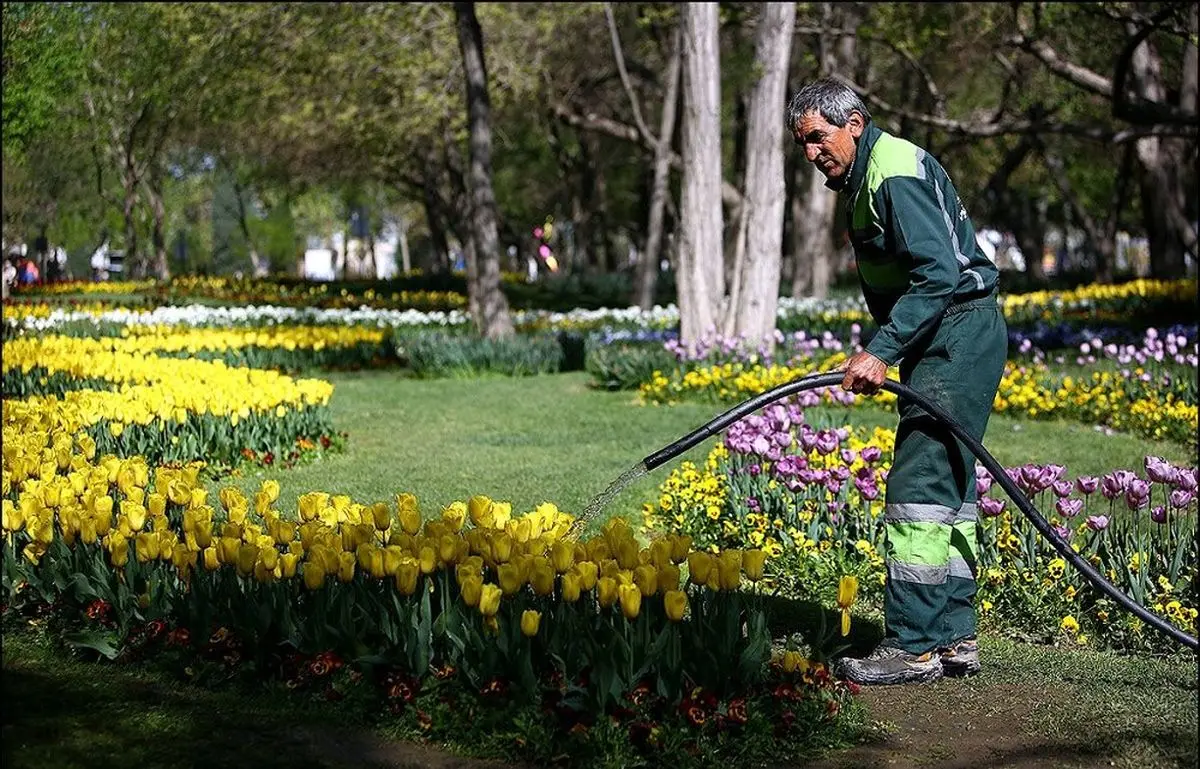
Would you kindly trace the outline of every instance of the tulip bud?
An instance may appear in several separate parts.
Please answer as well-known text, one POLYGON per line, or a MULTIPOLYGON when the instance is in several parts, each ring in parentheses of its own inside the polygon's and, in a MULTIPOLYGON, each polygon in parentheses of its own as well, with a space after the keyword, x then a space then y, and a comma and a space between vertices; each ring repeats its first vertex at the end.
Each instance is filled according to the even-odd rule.
POLYGON ((608 577, 600 577, 596 584, 598 596, 599 604, 602 608, 610 608, 617 599, 617 583, 615 579, 608 577))
POLYGON ((709 575, 712 570, 714 565, 713 560, 709 554, 699 551, 688 554, 686 558, 689 569, 689 580, 692 584, 703 585, 707 583, 709 575))
POLYGON ((635 619, 639 615, 642 599, 642 592, 634 585, 621 585, 618 589, 618 594, 622 612, 626 619, 631 620, 635 619))
POLYGON ((657 569, 657 591, 664 594, 670 591, 678 590, 680 582, 680 568, 668 560, 668 561, 657 569))
POLYGON ((338 570, 337 575, 339 580, 343 583, 348 583, 352 581, 354 577, 356 564, 356 559, 354 553, 344 551, 338 554, 338 570))
POLYGON ((259 549, 256 545, 244 544, 239 547, 236 557, 236 567, 239 575, 245 577, 251 575, 254 569, 254 565, 258 558, 259 549))
POLYGON ((463 580, 461 584, 461 597, 466 606, 470 607, 474 607, 478 606, 482 595, 483 582, 481 577, 477 575, 468 575, 463 580))
POLYGON ((747 578, 752 582, 757 582, 762 578, 763 574, 766 555, 765 551, 757 549, 744 551, 742 559, 742 568, 747 578))
POLYGON ((492 505, 492 500, 486 496, 479 495, 469 498, 467 505, 469 518, 475 526, 480 527, 486 526, 485 520, 489 522, 492 505))
POLYGON ((397 591, 406 596, 413 595, 416 591, 419 578, 422 572, 421 563, 410 557, 403 557, 399 565, 395 577, 397 591))
POLYGON ((537 635, 539 629, 541 616, 539 612, 532 610, 525 610, 522 615, 520 624, 522 633, 527 637, 533 637, 537 635))
POLYGON ((438 556, 441 562, 448 564, 452 564, 456 562, 459 538, 449 534, 444 534, 440 536, 438 543, 438 556))
POLYGON ((535 594, 541 596, 545 596, 549 595, 553 592, 555 579, 555 572, 549 564, 543 564, 539 563, 532 569, 530 577, 530 583, 535 594))
POLYGON ((416 535, 420 530, 422 522, 416 497, 408 493, 403 493, 396 496, 400 524, 403 531, 410 535, 416 535))
POLYGON ((577 573, 573 572, 568 572, 562 575, 562 600, 567 603, 574 603, 580 598, 581 592, 580 579, 577 573))
POLYGON ((376 503, 370 507, 371 515, 374 526, 378 531, 385 531, 391 526, 391 512, 389 507, 384 503, 376 503))
POLYGON ((643 597, 648 597, 652 596, 656 593, 658 585, 658 573, 654 566, 648 564, 637 567, 634 571, 633 580, 635 584, 639 589, 643 597))
POLYGON ((501 588, 489 583, 482 586, 479 602, 479 612, 485 617, 495 617, 498 611, 502 593, 501 588))
POLYGON ((502 564, 507 562, 512 559, 514 541, 507 533, 498 533, 490 539, 493 559, 498 564, 502 564))
POLYGON ((688 604, 686 593, 678 590, 671 590, 664 593, 664 606, 668 619, 676 622, 681 621, 686 611, 688 604))
POLYGON ((203 562, 204 568, 208 571, 214 571, 220 566, 220 562, 218 556, 217 548, 210 546, 203 549, 203 562))
POLYGON ((319 561, 309 560, 304 563, 303 570, 303 578, 306 588, 310 590, 316 590, 323 586, 326 578, 326 572, 322 565, 319 561))
POLYGON ((555 571, 561 574, 567 572, 573 565, 575 558, 575 549, 573 544, 561 540, 554 543, 551 548, 551 558, 555 571))
POLYGON ((279 559, 279 564, 281 571, 281 577, 284 579, 290 579, 294 578, 299 558, 297 554, 289 552, 281 555, 279 559))
POLYGON ((596 564, 590 561, 583 561, 577 563, 575 567, 578 573, 581 590, 586 591, 592 590, 596 587, 598 576, 598 569, 596 564))
POLYGON ((418 555, 419 567, 422 574, 430 574, 437 568, 437 554, 433 547, 429 545, 423 545, 419 548, 418 555))

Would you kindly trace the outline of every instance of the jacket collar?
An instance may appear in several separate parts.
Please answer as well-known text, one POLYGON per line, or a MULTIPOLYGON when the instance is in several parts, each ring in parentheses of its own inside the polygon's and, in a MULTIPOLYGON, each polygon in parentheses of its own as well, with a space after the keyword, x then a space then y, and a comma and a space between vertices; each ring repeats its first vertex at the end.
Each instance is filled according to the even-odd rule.
POLYGON ((847 174, 835 179, 827 180, 825 187, 837 191, 847 191, 854 193, 859 189, 865 178, 869 159, 875 145, 882 132, 872 120, 868 120, 862 134, 856 141, 856 148, 855 157, 847 174))

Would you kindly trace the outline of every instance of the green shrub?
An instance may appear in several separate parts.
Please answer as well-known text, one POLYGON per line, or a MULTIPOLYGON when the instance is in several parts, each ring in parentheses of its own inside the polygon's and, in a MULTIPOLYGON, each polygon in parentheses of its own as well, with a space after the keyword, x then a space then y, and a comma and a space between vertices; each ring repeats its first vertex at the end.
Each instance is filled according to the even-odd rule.
POLYGON ((666 371, 675 367, 675 358, 660 342, 644 343, 588 344, 585 367, 597 387, 610 390, 637 389, 641 383, 649 381, 656 370, 666 371))
POLYGON ((555 337, 550 335, 518 336, 500 340, 489 340, 481 337, 433 332, 396 340, 398 353, 416 376, 425 378, 448 377, 467 377, 487 373, 497 373, 513 376, 524 376, 557 372, 563 369, 564 349, 555 337))

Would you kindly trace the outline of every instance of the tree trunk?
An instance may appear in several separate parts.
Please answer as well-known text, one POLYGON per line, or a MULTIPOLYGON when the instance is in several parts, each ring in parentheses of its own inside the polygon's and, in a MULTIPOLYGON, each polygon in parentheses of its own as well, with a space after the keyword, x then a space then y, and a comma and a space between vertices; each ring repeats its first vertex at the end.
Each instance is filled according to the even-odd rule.
POLYGON ((677 25, 672 33, 671 53, 665 78, 666 93, 664 99, 654 160, 654 172, 649 210, 648 229, 644 252, 637 271, 637 305, 643 309, 650 309, 654 304, 662 250, 664 211, 669 194, 670 170, 670 154, 674 135, 679 95, 679 85, 682 55, 681 32, 677 25))
POLYGON ((170 273, 165 236, 165 208, 162 190, 161 170, 157 169, 152 170, 148 178, 147 189, 153 215, 152 241, 154 250, 153 260, 151 264, 151 272, 160 280, 169 280, 170 273))
POLYGON ((785 103, 792 30, 795 18, 795 3, 764 3, 756 40, 755 70, 761 74, 751 90, 748 110, 743 215, 746 234, 741 263, 737 264, 734 283, 736 292, 730 296, 729 310, 733 317, 732 332, 773 350, 779 287, 785 198, 783 124, 779 117, 785 103))
POLYGON ((426 221, 430 234, 430 241, 433 252, 432 256, 431 273, 438 274, 449 271, 451 266, 448 241, 438 193, 436 177, 427 169, 422 178, 422 200, 426 221))
MULTIPOLYGON (((825 179, 814 166, 805 161, 797 162, 795 174, 796 193, 791 210, 794 241, 792 295, 825 298, 828 294, 837 249, 834 238, 838 194, 825 187, 825 179)), ((817 55, 822 77, 838 74, 850 76, 855 72, 857 61, 856 39, 852 36, 822 34, 817 39, 817 55)), ((821 4, 822 22, 828 29, 857 28, 864 18, 864 10, 859 3, 826 3, 821 4)))
POLYGON ((412 269, 408 238, 408 231, 409 225, 405 217, 401 214, 398 220, 398 231, 401 256, 401 268, 402 274, 408 274, 412 269))
POLYGON ((501 289, 498 233, 496 219, 496 207, 491 177, 491 142, 490 109, 482 32, 476 16, 473 2, 455 2, 457 28, 465 75, 470 141, 469 183, 473 249, 476 272, 474 279, 468 278, 470 292, 478 297, 476 324, 481 334, 490 339, 511 336, 514 332, 507 299, 501 289))
POLYGON ((684 119, 682 158, 683 176, 678 296, 681 322, 681 342, 690 345, 714 330, 720 314, 724 288, 722 237, 723 215, 721 194, 722 168, 720 146, 720 74, 718 28, 718 9, 716 4, 688 3, 683 6, 684 44, 683 77, 684 119))
POLYGON ((145 276, 145 266, 138 255, 138 243, 135 214, 139 197, 138 192, 138 179, 131 167, 127 166, 122 176, 122 183, 124 195, 122 212, 124 225, 125 239, 125 249, 123 261, 123 267, 125 274, 133 278, 141 278, 145 276))
MULTIPOLYGON (((1189 177, 1194 177, 1195 156, 1186 139, 1147 137, 1138 140, 1136 144, 1138 158, 1143 169, 1141 176, 1141 194, 1144 223, 1149 243, 1151 274, 1154 278, 1167 279, 1183 277, 1186 272, 1185 250, 1197 254, 1197 236, 1186 213, 1189 177)), ((1166 102, 1166 90, 1163 84, 1161 61, 1156 49, 1149 41, 1144 41, 1134 52, 1131 63, 1131 73, 1136 92, 1141 98, 1160 103, 1166 102)), ((1194 75, 1185 75, 1184 91, 1189 93, 1181 93, 1181 104, 1195 104, 1196 79, 1194 75)), ((1196 59, 1195 44, 1189 40, 1185 47, 1184 62, 1196 59)), ((1195 21, 1194 9, 1190 20, 1195 21)))

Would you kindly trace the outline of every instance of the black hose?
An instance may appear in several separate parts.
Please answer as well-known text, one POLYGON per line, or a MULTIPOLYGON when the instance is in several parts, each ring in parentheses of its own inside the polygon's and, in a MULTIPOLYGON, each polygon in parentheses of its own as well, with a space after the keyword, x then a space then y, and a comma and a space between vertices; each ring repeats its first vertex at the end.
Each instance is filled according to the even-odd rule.
MULTIPOLYGON (((1110 582, 1058 535, 1011 479, 994 457, 951 416, 931 400, 907 386, 889 379, 884 382, 882 389, 911 400, 948 428, 979 460, 1038 531, 1051 543, 1061 556, 1102 592, 1131 614, 1182 645, 1194 650, 1198 648, 1197 638, 1184 632, 1139 604, 1110 582)), ((843 373, 828 373, 809 376, 771 389, 734 407, 671 444, 647 456, 642 462, 646 470, 652 470, 773 401, 807 390, 840 385, 844 378, 843 373)))

